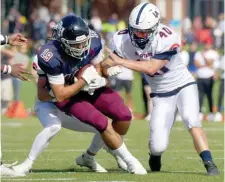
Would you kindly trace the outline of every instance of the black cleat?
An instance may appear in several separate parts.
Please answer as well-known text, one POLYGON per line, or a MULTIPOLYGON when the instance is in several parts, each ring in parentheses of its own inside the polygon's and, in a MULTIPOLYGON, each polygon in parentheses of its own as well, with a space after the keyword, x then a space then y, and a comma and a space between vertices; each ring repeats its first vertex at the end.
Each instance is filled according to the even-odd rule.
POLYGON ((202 163, 204 164, 204 165, 207 171, 207 175, 214 176, 219 175, 219 171, 217 167, 214 163, 213 161, 207 161, 202 163))
POLYGON ((160 171, 161 167, 161 156, 154 156, 150 154, 149 153, 150 157, 149 160, 149 164, 151 171, 156 172, 156 171, 160 171))

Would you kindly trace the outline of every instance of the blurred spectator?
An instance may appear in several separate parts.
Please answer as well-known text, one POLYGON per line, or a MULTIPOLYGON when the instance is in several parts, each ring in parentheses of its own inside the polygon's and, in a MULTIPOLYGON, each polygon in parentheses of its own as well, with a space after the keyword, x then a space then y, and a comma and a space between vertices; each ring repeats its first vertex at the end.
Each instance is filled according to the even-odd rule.
POLYGON ((15 28, 18 28, 16 27, 18 23, 19 13, 13 6, 10 10, 7 18, 8 22, 8 33, 11 34, 19 31, 15 28))
POLYGON ((220 14, 219 17, 219 19, 218 26, 215 28, 213 33, 215 37, 215 42, 214 44, 216 48, 220 48, 223 49, 224 47, 224 14, 220 14))
MULTIPOLYGON (((27 55, 27 45, 26 45, 19 47, 15 47, 15 46, 10 49, 12 50, 5 49, 1 49, 1 53, 9 58, 9 64, 14 64, 21 63, 28 66, 29 61, 29 57, 27 55)), ((15 101, 19 101, 20 99, 21 81, 20 79, 14 77, 12 78, 13 88, 13 93, 14 95, 13 100, 15 101)))
POLYGON ((132 90, 132 83, 134 78, 133 73, 133 71, 127 68, 123 67, 121 67, 122 72, 116 76, 116 81, 115 90, 118 91, 122 96, 122 92, 124 88, 125 90, 125 102, 126 104, 130 109, 133 113, 134 108, 133 107, 132 90))
POLYGON ((196 42, 192 42, 190 46, 189 54, 189 58, 188 69, 191 73, 195 75, 197 69, 194 63, 194 59, 197 49, 197 43, 196 42))
POLYGON ((103 36, 106 42, 106 45, 110 47, 110 41, 113 35, 117 30, 118 16, 116 13, 113 13, 108 20, 108 21, 102 24, 102 28, 103 36))
POLYGON ((214 43, 213 32, 214 29, 216 25, 216 23, 214 19, 212 17, 208 16, 207 18, 206 16, 205 24, 204 28, 197 31, 196 34, 196 38, 198 42, 198 43, 203 44, 212 44, 214 43))
MULTIPOLYGON (((8 106, 9 101, 13 100, 12 99, 12 80, 10 75, 6 74, 2 74, 1 77, 1 112, 3 115, 6 111, 8 106)), ((7 55, 1 54, 1 63, 4 64, 9 64, 9 59, 7 55)))
POLYGON ((213 51, 211 43, 206 43, 208 44, 205 44, 203 51, 198 51, 195 55, 194 59, 194 63, 197 68, 196 74, 197 78, 197 82, 199 91, 200 113, 200 117, 201 121, 203 118, 203 114, 202 110, 203 102, 204 95, 206 95, 208 100, 209 109, 210 113, 208 114, 208 118, 206 118, 210 121, 212 121, 214 120, 213 109, 213 95, 212 97, 213 86, 215 73, 215 69, 214 65, 217 64, 219 57, 218 53, 214 50, 213 51))
POLYGON ((188 32, 187 31, 184 35, 184 37, 186 44, 190 44, 189 45, 196 41, 195 34, 192 27, 191 27, 188 32))
POLYGON ((225 74, 224 71, 225 59, 224 55, 223 55, 220 60, 220 62, 219 71, 221 72, 220 75, 221 81, 220 79, 220 83, 218 97, 217 114, 216 112, 214 120, 217 121, 222 121, 222 114, 224 111, 223 100, 224 102, 224 78, 225 74))
POLYGON ((92 16, 90 22, 90 23, 93 27, 96 32, 100 33, 102 30, 102 23, 101 19, 98 14, 98 12, 99 11, 95 10, 92 12, 92 16))

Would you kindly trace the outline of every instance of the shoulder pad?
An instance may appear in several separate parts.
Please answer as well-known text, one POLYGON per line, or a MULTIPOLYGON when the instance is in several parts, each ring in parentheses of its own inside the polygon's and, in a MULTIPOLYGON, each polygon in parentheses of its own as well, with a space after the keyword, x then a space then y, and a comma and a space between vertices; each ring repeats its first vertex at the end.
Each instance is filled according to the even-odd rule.
POLYGON ((38 64, 41 69, 46 73, 52 75, 56 75, 61 74, 61 70, 60 67, 61 63, 60 54, 59 50, 57 49, 53 43, 49 43, 41 47, 41 49, 39 50, 37 55, 38 59, 38 64))
POLYGON ((181 40, 178 34, 166 25, 160 24, 160 25, 157 37, 158 41, 157 43, 156 54, 169 51, 179 50, 181 44, 181 40))

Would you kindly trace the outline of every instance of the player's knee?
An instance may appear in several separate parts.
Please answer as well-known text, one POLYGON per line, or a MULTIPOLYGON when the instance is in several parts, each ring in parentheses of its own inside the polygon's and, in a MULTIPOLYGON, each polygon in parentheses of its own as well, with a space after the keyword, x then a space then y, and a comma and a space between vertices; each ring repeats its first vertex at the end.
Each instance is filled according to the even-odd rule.
POLYGON ((99 112, 94 112, 89 115, 87 123, 91 125, 97 130, 100 132, 101 132, 105 131, 108 125, 108 120, 104 115, 99 112))
POLYGON ((114 115, 116 117, 112 118, 116 121, 131 121, 132 117, 132 114, 130 110, 126 105, 121 103, 122 104, 117 105, 114 115))
POLYGON ((202 127, 201 122, 199 119, 198 115, 194 116, 195 115, 191 115, 188 113, 184 114, 183 114, 182 118, 188 130, 189 130, 195 127, 202 127))
POLYGON ((163 152, 167 149, 168 143, 163 141, 158 141, 154 143, 149 143, 150 149, 151 154, 157 156, 162 155, 163 152))
POLYGON ((48 127, 50 131, 53 135, 56 135, 61 129, 61 125, 59 124, 55 125, 53 125, 48 127))

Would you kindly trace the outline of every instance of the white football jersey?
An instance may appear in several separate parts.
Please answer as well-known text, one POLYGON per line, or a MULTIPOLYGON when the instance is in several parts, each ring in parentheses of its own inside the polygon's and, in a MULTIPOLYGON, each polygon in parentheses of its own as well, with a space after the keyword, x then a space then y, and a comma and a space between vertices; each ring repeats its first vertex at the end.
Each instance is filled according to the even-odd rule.
POLYGON ((180 37, 172 30, 166 25, 160 24, 158 28, 158 32, 153 41, 146 46, 144 50, 142 50, 132 45, 130 37, 127 29, 118 32, 114 34, 112 42, 112 47, 117 54, 123 58, 127 59, 136 60, 142 60, 151 61, 152 57, 158 59, 162 56, 164 60, 168 54, 170 58, 168 63, 154 75, 144 74, 152 90, 152 93, 165 93, 171 91, 188 83, 195 81, 191 74, 183 63, 180 56, 179 48, 181 44, 180 37), (170 56, 172 52, 174 53, 170 56))

